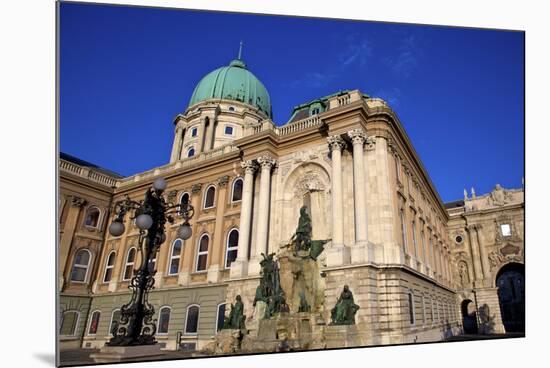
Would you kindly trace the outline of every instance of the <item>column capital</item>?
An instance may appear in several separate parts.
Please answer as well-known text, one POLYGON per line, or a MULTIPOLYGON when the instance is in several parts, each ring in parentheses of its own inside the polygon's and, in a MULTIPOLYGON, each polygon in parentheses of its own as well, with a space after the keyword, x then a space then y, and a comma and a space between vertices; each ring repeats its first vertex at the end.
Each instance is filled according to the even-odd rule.
POLYGON ((229 177, 230 176, 226 175, 221 177, 217 180, 218 182, 218 186, 221 187, 225 187, 229 181, 229 177))
POLYGON ((341 137, 340 135, 333 135, 335 136, 331 136, 327 137, 327 142, 331 151, 337 150, 341 151, 345 146, 345 142, 341 137))
POLYGON ((272 156, 268 155, 263 155, 259 157, 258 156, 257 161, 262 169, 270 169, 274 166, 275 166, 277 161, 272 156))
POLYGON ((352 140, 352 144, 355 145, 359 144, 363 145, 367 138, 367 136, 365 132, 361 129, 357 128, 358 129, 354 129, 347 132, 348 137, 352 140))
POLYGON ((244 170, 246 174, 254 174, 254 172, 258 169, 258 165, 253 161, 252 160, 249 160, 241 162, 241 166, 244 170))
POLYGON ((191 191, 193 195, 200 193, 201 189, 202 189, 202 185, 201 183, 197 183, 192 186, 191 191))

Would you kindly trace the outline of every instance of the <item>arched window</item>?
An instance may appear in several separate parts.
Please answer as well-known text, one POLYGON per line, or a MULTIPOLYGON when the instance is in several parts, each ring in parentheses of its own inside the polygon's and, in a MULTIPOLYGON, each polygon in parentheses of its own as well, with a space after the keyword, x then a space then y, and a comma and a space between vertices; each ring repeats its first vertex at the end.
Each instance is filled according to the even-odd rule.
POLYGON ((204 209, 206 209, 214 207, 215 195, 215 187, 213 186, 209 186, 211 187, 208 187, 205 193, 204 205, 204 209))
POLYGON ((64 311, 62 318, 60 331, 60 335, 67 336, 71 336, 75 335, 80 314, 78 311, 64 311))
POLYGON ((421 295, 422 311, 423 325, 427 324, 426 323, 426 310, 425 299, 424 295, 421 295))
POLYGON ((166 334, 168 333, 171 310, 170 307, 166 306, 161 308, 160 308, 159 312, 158 333, 159 334, 166 334))
POLYGON ((418 251, 416 235, 416 223, 414 219, 411 223, 412 239, 413 240, 414 252, 415 257, 418 257, 418 251))
POLYGON ((84 224, 88 227, 97 228, 99 224, 100 212, 100 211, 97 207, 93 206, 88 208, 86 212, 84 224))
POLYGON ((406 226, 404 210, 402 209, 401 208, 400 213, 401 228, 402 242, 402 246, 405 253, 407 253, 407 249, 406 232, 406 226))
POLYGON ((190 200, 189 202, 190 197, 189 193, 185 192, 186 193, 183 193, 180 199, 180 204, 185 205, 185 204, 189 204, 190 200))
POLYGON ((173 275, 178 274, 181 255, 182 251, 183 241, 180 239, 176 239, 172 244, 169 266, 168 274, 173 275))
POLYGON ((106 283, 110 282, 112 275, 114 267, 116 256, 116 255, 115 251, 111 251, 108 256, 107 258, 104 275, 103 282, 106 283))
POLYGON ((91 315, 91 316, 88 329, 88 335, 95 335, 97 332, 99 322, 100 318, 100 311, 96 310, 91 315))
POLYGON ((134 273, 134 266, 136 254, 136 249, 133 247, 128 250, 128 251, 126 259, 124 275, 123 276, 123 280, 130 280, 134 273))
POLYGON ((198 247, 197 258, 196 271, 202 271, 206 270, 207 264, 208 251, 209 243, 209 238, 207 234, 205 234, 200 238, 198 247))
POLYGON ((112 334, 114 328, 119 321, 120 321, 121 315, 120 309, 117 309, 113 310, 109 327, 109 334, 112 334))
POLYGON ((216 327, 216 332, 220 331, 223 328, 225 315, 226 303, 222 303, 218 305, 217 309, 217 313, 216 322, 217 320, 216 327))
POLYGON ((186 334, 197 334, 198 329, 199 317, 200 308, 199 305, 190 305, 187 309, 186 319, 185 323, 184 332, 186 334))
POLYGON ((413 295, 411 291, 410 290, 408 294, 408 298, 409 314, 410 324, 413 325, 415 324, 415 319, 414 302, 413 295))
POLYGON ((88 268, 90 263, 91 255, 89 251, 85 249, 81 249, 76 253, 71 274, 71 281, 78 282, 86 282, 88 268))
POLYGON ((423 259, 426 266, 428 264, 425 239, 425 234, 423 228, 423 223, 421 222, 421 243, 421 247, 423 255, 423 259))
POLYGON ((243 179, 242 178, 238 178, 234 180, 232 188, 232 192, 231 201, 233 202, 237 202, 242 200, 243 183, 243 179))
POLYGON ((187 151, 187 155, 188 159, 189 157, 193 157, 195 155, 195 151, 194 147, 192 147, 187 151))
POLYGON ((226 255, 225 268, 229 268, 231 264, 237 257, 238 251, 239 231, 236 229, 232 229, 228 234, 226 245, 226 255))

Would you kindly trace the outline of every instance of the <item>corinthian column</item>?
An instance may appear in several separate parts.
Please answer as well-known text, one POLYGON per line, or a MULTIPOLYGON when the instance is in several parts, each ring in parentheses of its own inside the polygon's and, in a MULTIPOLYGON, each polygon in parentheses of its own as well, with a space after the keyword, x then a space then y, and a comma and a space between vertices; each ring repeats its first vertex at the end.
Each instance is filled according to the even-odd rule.
POLYGON ((353 149, 353 182, 354 200, 355 244, 351 253, 352 263, 358 263, 366 261, 365 256, 365 248, 367 244, 367 218, 366 199, 364 173, 364 153, 363 146, 367 137, 365 133, 362 129, 353 129, 346 134, 352 139, 353 149))
POLYGON ((248 267, 247 268, 249 255, 248 252, 249 248, 252 213, 253 187, 254 173, 258 168, 257 164, 250 160, 240 163, 245 172, 243 186, 243 194, 241 204, 241 208, 239 232, 239 238, 237 259, 231 264, 230 277, 235 278, 243 277, 247 275, 248 267))
POLYGON ((332 175, 331 179, 332 191, 332 245, 327 255, 327 266, 335 266, 349 263, 350 257, 349 249, 344 246, 343 231, 344 227, 343 208, 343 198, 342 171, 341 154, 346 142, 338 135, 326 138, 331 151, 332 159, 332 175))
POLYGON ((270 198, 271 170, 276 163, 275 159, 268 155, 265 155, 258 158, 257 161, 261 167, 260 178, 258 213, 258 219, 256 231, 256 238, 254 252, 249 265, 249 275, 258 274, 260 270, 261 253, 267 254, 268 242, 268 227, 270 198))

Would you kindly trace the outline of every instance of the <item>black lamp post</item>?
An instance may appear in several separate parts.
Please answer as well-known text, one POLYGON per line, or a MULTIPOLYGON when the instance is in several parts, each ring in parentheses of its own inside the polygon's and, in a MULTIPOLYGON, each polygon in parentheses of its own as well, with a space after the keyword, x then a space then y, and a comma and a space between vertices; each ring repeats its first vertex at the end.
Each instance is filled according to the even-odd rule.
POLYGON ((162 243, 166 241, 165 222, 174 223, 173 214, 182 217, 184 221, 177 231, 177 237, 185 240, 190 238, 192 232, 188 221, 193 217, 194 209, 189 203, 177 204, 166 202, 162 193, 166 187, 166 181, 162 178, 158 178, 153 182, 153 186, 146 191, 144 200, 138 202, 131 200, 128 195, 124 200, 115 203, 114 210, 116 217, 109 227, 110 235, 119 236, 125 232, 124 221, 125 214, 129 211, 133 211, 135 222, 140 231, 139 244, 138 249, 141 254, 141 262, 136 274, 131 280, 129 287, 133 291, 131 300, 120 308, 121 315, 120 320, 116 321, 111 331, 113 336, 105 345, 112 346, 156 345, 155 335, 156 331, 156 321, 152 319, 154 312, 154 308, 148 301, 148 295, 154 284, 154 275, 156 271, 149 266, 162 243))

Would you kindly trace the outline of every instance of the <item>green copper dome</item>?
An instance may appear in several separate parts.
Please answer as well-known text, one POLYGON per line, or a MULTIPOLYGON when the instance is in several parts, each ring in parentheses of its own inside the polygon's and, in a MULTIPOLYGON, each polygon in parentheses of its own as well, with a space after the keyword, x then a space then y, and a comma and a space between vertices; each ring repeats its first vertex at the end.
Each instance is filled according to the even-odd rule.
POLYGON ((225 99, 234 100, 249 104, 257 107, 271 118, 272 112, 270 98, 266 88, 246 67, 245 63, 239 59, 235 59, 227 66, 222 67, 215 70, 206 75, 196 86, 192 95, 189 105, 190 106, 205 100, 212 99, 225 99))

